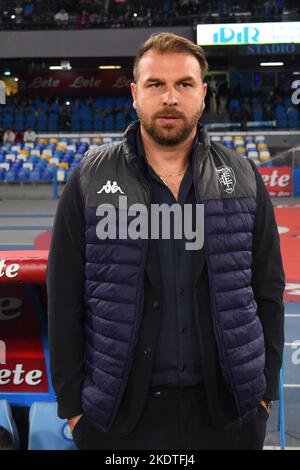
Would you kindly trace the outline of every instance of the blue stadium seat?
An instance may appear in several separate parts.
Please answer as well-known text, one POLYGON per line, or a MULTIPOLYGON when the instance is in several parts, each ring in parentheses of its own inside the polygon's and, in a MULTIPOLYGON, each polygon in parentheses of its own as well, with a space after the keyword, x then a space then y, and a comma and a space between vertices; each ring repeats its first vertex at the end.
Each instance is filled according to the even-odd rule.
POLYGON ((13 417, 11 406, 7 400, 0 400, 0 425, 4 428, 12 435, 13 443, 14 446, 17 450, 19 447, 19 436, 17 427, 15 421, 13 417))
POLYGON ((230 112, 234 110, 240 111, 241 109, 240 101, 236 99, 231 99, 229 102, 229 110, 230 112))
POLYGON ((3 116, 3 127, 4 129, 8 128, 12 128, 13 126, 13 114, 9 113, 4 113, 3 116))
POLYGON ((77 113, 72 113, 71 120, 71 130, 75 132, 78 131, 80 131, 81 126, 80 119, 80 115, 77 113))
POLYGON ((57 415, 57 403, 52 403, 34 402, 30 408, 29 419, 28 450, 75 450, 76 448, 66 420, 60 419, 57 415))
POLYGON ((109 131, 113 131, 115 127, 114 122, 114 120, 112 116, 108 116, 103 122, 103 126, 104 130, 109 131))
POLYGON ((48 112, 49 108, 49 104, 46 102, 42 101, 42 103, 41 101, 38 107, 44 111, 44 112, 48 112))
POLYGON ((51 132, 57 132, 58 130, 58 122, 56 118, 56 120, 52 119, 54 120, 48 120, 48 131, 51 132))
POLYGON ((132 119, 133 121, 138 119, 138 117, 134 109, 132 109, 131 114, 132 119))
POLYGON ((290 128, 297 128, 298 126, 298 114, 296 109, 293 109, 287 113, 288 119, 288 124, 290 128))
POLYGON ((93 125, 92 123, 93 129, 93 130, 98 131, 96 130, 100 131, 102 129, 103 123, 102 123, 103 121, 102 116, 98 114, 96 114, 93 119, 93 125))
POLYGON ((17 171, 17 180, 20 181, 27 181, 29 180, 30 170, 27 168, 23 168, 25 169, 21 169, 18 173, 17 171))
POLYGON ((47 116, 44 114, 40 115, 39 115, 37 119, 37 130, 42 132, 47 130, 47 116))
POLYGON ((49 170, 50 169, 45 169, 42 173, 40 179, 44 181, 52 181, 54 177, 53 171, 49 170))
POLYGON ((92 129, 92 124, 91 117, 88 117, 88 115, 86 116, 82 119, 82 131, 91 131, 92 129))
POLYGON ((261 108, 253 108, 253 113, 254 121, 261 121, 263 117, 263 112, 261 108))
POLYGON ((86 142, 81 142, 79 147, 78 150, 79 153, 83 153, 87 151, 89 147, 89 144, 86 142))
POLYGON ((277 119, 277 126, 280 128, 286 128, 287 126, 287 120, 284 118, 281 118, 277 119))
POLYGON ((125 120, 125 118, 123 114, 122 116, 118 117, 117 116, 116 123, 116 130, 120 131, 125 130, 126 125, 125 120))
POLYGON ((61 150, 55 150, 54 155, 53 153, 53 157, 60 158, 64 157, 63 156, 63 151, 61 150))
POLYGON ((118 97, 116 101, 116 105, 121 108, 124 107, 124 106, 126 102, 126 98, 124 97, 118 97))
POLYGON ((50 109, 51 111, 56 113, 59 112, 60 108, 60 104, 56 102, 55 102, 50 105, 50 109))
POLYGON ((116 99, 113 97, 109 97, 105 99, 105 104, 104 106, 110 109, 115 105, 116 99))
POLYGON ((36 126, 36 118, 34 114, 35 113, 32 113, 28 114, 25 120, 25 125, 26 129, 30 128, 34 130, 35 130, 36 126))
POLYGON ((14 125, 14 130, 18 132, 22 132, 24 131, 25 123, 25 118, 24 114, 17 113, 19 114, 15 114, 14 125))
POLYGON ((278 119, 283 118, 287 117, 286 116, 286 111, 285 106, 281 104, 277 104, 275 110, 276 116, 278 119))
POLYGON ((12 170, 10 170, 6 172, 4 179, 4 181, 11 182, 16 181, 16 172, 12 170))
POLYGON ((29 181, 36 182, 36 181, 40 181, 40 175, 41 175, 40 171, 36 170, 34 170, 30 172, 29 177, 29 181))

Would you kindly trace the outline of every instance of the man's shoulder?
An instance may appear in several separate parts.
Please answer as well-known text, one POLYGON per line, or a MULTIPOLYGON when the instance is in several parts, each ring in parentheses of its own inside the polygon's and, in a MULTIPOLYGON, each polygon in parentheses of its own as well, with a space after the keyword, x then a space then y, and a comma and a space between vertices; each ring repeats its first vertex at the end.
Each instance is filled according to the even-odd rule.
POLYGON ((226 164, 236 166, 242 169, 253 171, 253 169, 251 163, 249 159, 242 156, 237 152, 233 149, 229 148, 221 143, 219 142, 211 141, 211 147, 217 154, 221 154, 222 158, 226 161, 226 164))
POLYGON ((87 171, 99 166, 99 165, 106 164, 115 160, 119 157, 124 155, 123 141, 117 141, 119 142, 114 142, 100 145, 96 147, 93 147, 85 153, 80 165, 82 171, 87 171))

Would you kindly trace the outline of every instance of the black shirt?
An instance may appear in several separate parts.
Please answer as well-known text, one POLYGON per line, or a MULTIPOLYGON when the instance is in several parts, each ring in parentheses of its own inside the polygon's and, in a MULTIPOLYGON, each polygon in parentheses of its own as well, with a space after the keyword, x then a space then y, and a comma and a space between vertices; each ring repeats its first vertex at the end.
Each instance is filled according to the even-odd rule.
MULTIPOLYGON (((201 365, 201 356, 199 338, 196 332, 194 304, 194 275, 193 262, 195 258, 195 251, 186 249, 186 242, 192 242, 186 239, 183 225, 184 215, 187 205, 195 206, 196 200, 193 183, 192 170, 193 151, 196 144, 195 142, 189 158, 189 166, 181 182, 177 201, 171 191, 155 172, 148 163, 145 154, 139 129, 137 135, 137 148, 139 156, 144 160, 146 170, 144 174, 151 189, 151 204, 164 204, 171 206, 176 203, 180 205, 182 217, 170 217, 170 239, 162 239, 162 226, 160 225, 159 239, 149 243, 157 243, 159 256, 160 266, 162 306, 162 312, 158 342, 155 355, 155 360, 151 385, 191 386, 199 384, 202 380, 201 365), (182 239, 174 238, 174 222, 180 224, 182 229, 182 239)), ((195 231, 195 210, 193 210, 191 224, 195 231)))

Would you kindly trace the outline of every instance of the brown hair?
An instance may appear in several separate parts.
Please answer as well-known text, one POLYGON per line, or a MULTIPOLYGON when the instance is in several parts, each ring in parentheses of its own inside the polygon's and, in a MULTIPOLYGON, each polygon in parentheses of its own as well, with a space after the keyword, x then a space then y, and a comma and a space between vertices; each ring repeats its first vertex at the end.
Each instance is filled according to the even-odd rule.
POLYGON ((172 53, 183 53, 193 55, 198 60, 200 67, 202 80, 203 80, 208 69, 208 65, 204 50, 198 45, 188 39, 173 33, 163 32, 152 34, 148 40, 141 45, 137 55, 135 57, 133 69, 134 81, 136 82, 138 78, 138 73, 137 71, 139 63, 144 54, 150 50, 154 50, 161 54, 172 53))

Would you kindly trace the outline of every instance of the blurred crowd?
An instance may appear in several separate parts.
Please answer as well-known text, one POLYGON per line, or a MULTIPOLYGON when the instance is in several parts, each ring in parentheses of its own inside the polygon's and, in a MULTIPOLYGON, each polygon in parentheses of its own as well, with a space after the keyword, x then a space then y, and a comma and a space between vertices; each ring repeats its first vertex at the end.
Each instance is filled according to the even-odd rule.
POLYGON ((205 0, 145 0, 141 2, 137 0, 21 0, 0 0, 0 29, 51 29, 98 28, 143 27, 181 25, 191 25, 196 22, 204 22, 208 20, 212 22, 227 21, 233 22, 274 20, 279 21, 286 17, 296 19, 300 13, 299 0, 240 0, 239 2, 227 0, 206 2, 205 0))

